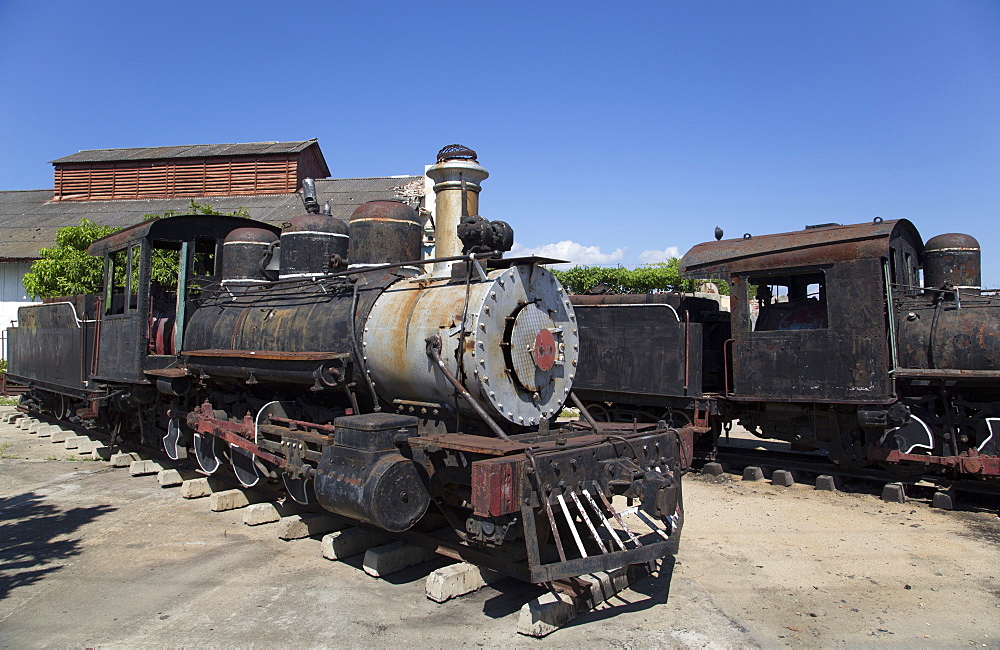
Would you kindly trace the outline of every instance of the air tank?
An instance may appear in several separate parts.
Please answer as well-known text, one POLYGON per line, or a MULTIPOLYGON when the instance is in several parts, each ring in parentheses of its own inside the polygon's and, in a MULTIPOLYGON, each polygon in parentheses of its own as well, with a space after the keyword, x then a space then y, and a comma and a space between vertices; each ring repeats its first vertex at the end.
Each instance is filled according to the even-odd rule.
POLYGON ((280 279, 287 279, 315 277, 346 268, 348 251, 349 231, 348 226, 341 220, 328 215, 318 214, 306 214, 291 219, 282 231, 280 241, 280 279))
POLYGON ((981 288, 981 250, 979 242, 971 235, 956 233, 937 235, 925 243, 924 250, 924 286, 931 289, 943 287, 946 283, 967 292, 979 293, 981 288))

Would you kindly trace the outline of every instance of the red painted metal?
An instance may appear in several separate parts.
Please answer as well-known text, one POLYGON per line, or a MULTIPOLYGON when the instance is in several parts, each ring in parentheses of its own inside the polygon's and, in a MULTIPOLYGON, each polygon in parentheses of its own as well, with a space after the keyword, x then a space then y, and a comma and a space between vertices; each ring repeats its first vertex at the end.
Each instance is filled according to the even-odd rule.
POLYGON ((554 364, 556 356, 556 344, 553 334, 547 328, 543 328, 538 333, 535 338, 533 354, 534 361, 537 367, 544 371, 548 371, 554 364))
POLYGON ((482 516, 498 516, 520 511, 519 487, 526 458, 520 455, 516 457, 503 457, 474 462, 472 466, 472 501, 475 514, 482 516))
POLYGON ((960 473, 983 476, 1000 476, 1000 457, 992 456, 981 456, 974 450, 970 450, 959 456, 930 456, 903 453, 896 449, 880 448, 868 448, 868 459, 886 462, 901 462, 906 461, 937 465, 956 470, 960 473))

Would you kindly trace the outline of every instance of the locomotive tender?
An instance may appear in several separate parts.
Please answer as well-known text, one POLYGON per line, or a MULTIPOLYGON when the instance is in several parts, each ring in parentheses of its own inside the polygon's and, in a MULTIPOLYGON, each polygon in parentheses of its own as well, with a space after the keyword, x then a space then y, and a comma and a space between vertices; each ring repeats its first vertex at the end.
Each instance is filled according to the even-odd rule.
POLYGON ((205 474, 231 470, 244 486, 279 481, 297 503, 313 503, 365 525, 403 535, 443 553, 537 583, 650 561, 676 552, 682 521, 678 432, 662 426, 553 425, 572 389, 579 354, 577 317, 565 291, 537 258, 503 259, 513 240, 509 225, 478 217, 479 183, 488 176, 471 150, 453 145, 442 150, 427 174, 435 181, 437 260, 421 260, 422 222, 410 206, 388 200, 360 205, 347 224, 320 212, 308 182, 303 191, 308 212, 281 227, 228 216, 180 216, 144 222, 93 243, 89 251, 105 259, 105 289, 101 296, 78 296, 20 308, 18 326, 8 330, 11 379, 31 387, 21 407, 106 426, 120 440, 137 433, 143 443, 161 445, 172 459, 191 458, 205 474))
POLYGON ((871 224, 810 226, 803 231, 696 244, 681 260, 682 273, 689 278, 726 280, 731 286, 731 312, 721 311, 717 302, 685 294, 656 294, 648 296, 572 296, 580 325, 581 363, 575 391, 603 419, 671 419, 678 424, 692 423, 712 441, 735 420, 760 437, 783 440, 825 452, 831 460, 845 466, 881 465, 902 473, 928 473, 995 481, 1000 477, 1000 299, 980 292, 980 245, 970 235, 944 234, 924 243, 910 221, 876 219, 871 224))

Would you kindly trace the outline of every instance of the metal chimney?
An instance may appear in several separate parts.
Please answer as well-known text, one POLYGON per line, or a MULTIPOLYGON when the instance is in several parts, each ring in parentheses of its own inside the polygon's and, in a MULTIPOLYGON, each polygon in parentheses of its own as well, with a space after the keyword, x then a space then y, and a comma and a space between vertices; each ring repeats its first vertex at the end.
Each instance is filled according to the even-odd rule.
MULTIPOLYGON (((458 226, 463 216, 478 215, 480 183, 488 177, 490 173, 478 164, 476 152, 461 145, 454 144, 442 148, 437 155, 437 163, 427 169, 426 175, 434 181, 435 203, 435 257, 461 256, 463 247, 457 232, 458 226)), ((439 265, 435 265, 435 272, 444 271, 439 265)), ((448 263, 444 267, 451 268, 448 263)))

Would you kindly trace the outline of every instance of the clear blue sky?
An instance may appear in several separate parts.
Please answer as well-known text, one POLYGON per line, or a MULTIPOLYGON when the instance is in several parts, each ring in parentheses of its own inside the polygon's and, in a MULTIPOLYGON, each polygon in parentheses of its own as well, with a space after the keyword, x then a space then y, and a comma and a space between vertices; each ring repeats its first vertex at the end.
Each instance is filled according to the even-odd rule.
POLYGON ((716 224, 730 236, 796 230, 813 223, 867 221, 876 216, 912 219, 925 239, 944 232, 968 232, 984 245, 984 285, 1000 287, 997 234, 1000 202, 1000 2, 993 0, 590 2, 349 3, 341 2, 54 2, 43 0, 0 0, 0 189, 51 188, 51 160, 81 149, 318 138, 335 178, 419 173, 441 146, 455 142, 474 147, 491 176, 484 184, 480 212, 512 223, 520 249, 562 252, 578 262, 634 264, 711 239, 716 224))

